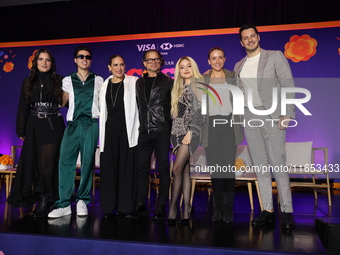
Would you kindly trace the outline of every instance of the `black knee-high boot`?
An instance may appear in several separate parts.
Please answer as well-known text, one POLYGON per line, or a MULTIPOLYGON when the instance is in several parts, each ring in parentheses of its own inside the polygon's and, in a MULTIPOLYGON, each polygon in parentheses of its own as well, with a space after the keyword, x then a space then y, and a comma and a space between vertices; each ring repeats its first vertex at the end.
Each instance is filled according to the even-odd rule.
POLYGON ((222 215, 224 208, 224 193, 222 192, 215 192, 214 190, 213 194, 214 204, 214 213, 212 217, 212 221, 218 221, 222 220, 222 215))
POLYGON ((228 223, 232 223, 233 221, 233 216, 234 198, 234 193, 230 193, 224 192, 223 195, 224 200, 223 207, 223 219, 222 217, 223 222, 228 223))

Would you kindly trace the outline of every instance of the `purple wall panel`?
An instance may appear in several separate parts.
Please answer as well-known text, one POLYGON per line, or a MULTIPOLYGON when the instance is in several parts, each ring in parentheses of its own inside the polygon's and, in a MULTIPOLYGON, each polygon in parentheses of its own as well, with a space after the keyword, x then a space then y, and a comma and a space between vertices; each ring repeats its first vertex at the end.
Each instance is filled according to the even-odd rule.
MULTIPOLYGON (((340 92, 340 27, 328 28, 267 32, 260 33, 261 37, 261 47, 268 50, 279 50, 284 51, 284 46, 289 40, 292 35, 300 35, 307 34, 317 41, 316 54, 307 61, 296 63, 289 60, 293 74, 296 78, 296 86, 306 88, 311 92, 312 98, 305 106, 311 112, 313 116, 305 116, 298 108, 296 118, 298 122, 298 127, 290 128, 287 132, 287 141, 313 141, 316 147, 329 147, 331 164, 340 163, 340 145, 337 133, 339 124, 338 99, 340 92)), ((245 56, 245 50, 241 47, 237 33, 226 35, 217 35, 136 40, 88 43, 87 45, 93 50, 93 56, 92 71, 106 78, 109 74, 107 67, 109 57, 114 54, 120 54, 124 56, 127 66, 127 70, 136 75, 142 72, 141 58, 144 50, 155 48, 161 51, 166 61, 164 69, 171 76, 176 62, 181 57, 187 55, 193 57, 199 65, 202 73, 210 68, 207 62, 207 52, 211 47, 219 46, 225 49, 227 58, 226 69, 233 69, 235 63, 245 56)), ((0 153, 10 153, 10 145, 22 144, 15 134, 15 120, 21 82, 30 73, 27 67, 28 59, 34 50, 41 47, 15 47, 13 48, 0 48, 0 77, 1 96, 0 105, 1 109, 0 122, 0 153), (14 70, 7 73, 3 71, 3 66, 10 61, 14 63, 14 70)), ((73 59, 73 51, 79 45, 73 44, 51 45, 45 46, 52 51, 56 59, 59 74, 66 76, 75 70, 73 59)))

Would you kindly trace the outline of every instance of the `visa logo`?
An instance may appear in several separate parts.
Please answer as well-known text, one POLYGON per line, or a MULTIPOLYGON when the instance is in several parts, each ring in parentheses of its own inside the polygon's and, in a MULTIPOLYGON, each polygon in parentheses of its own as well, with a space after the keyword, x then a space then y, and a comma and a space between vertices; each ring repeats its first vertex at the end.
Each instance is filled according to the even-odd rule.
POLYGON ((152 49, 156 49, 156 45, 154 44, 140 44, 142 45, 137 44, 136 46, 137 46, 138 51, 146 51, 152 49))

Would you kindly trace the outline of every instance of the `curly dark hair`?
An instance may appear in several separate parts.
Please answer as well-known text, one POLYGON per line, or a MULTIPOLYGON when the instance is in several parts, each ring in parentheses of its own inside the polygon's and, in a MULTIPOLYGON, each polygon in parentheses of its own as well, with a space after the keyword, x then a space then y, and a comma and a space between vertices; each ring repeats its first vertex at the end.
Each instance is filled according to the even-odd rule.
POLYGON ((33 89, 34 83, 35 83, 37 79, 39 74, 39 70, 37 64, 38 59, 41 53, 47 53, 49 56, 51 60, 51 68, 49 71, 52 82, 52 85, 55 91, 55 94, 60 104, 62 101, 62 90, 60 84, 60 80, 56 72, 56 65, 54 57, 52 53, 49 49, 43 48, 41 48, 36 52, 32 62, 32 67, 30 71, 30 75, 28 80, 28 84, 26 88, 26 103, 29 104, 31 99, 31 94, 33 89))

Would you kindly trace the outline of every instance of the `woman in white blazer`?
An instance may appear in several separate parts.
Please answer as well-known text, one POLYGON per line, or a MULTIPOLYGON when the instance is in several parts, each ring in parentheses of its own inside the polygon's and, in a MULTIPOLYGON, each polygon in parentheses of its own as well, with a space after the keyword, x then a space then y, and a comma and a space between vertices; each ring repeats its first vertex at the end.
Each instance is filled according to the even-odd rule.
POLYGON ((127 213, 133 210, 135 201, 137 164, 136 163, 136 149, 138 138, 138 132, 139 122, 135 88, 137 77, 131 76, 125 74, 125 62, 123 57, 119 55, 114 55, 110 58, 108 67, 112 75, 106 79, 100 91, 99 97, 100 107, 100 167, 101 175, 100 188, 101 206, 104 214, 104 218, 111 218, 115 209, 117 216, 123 216, 127 213))

